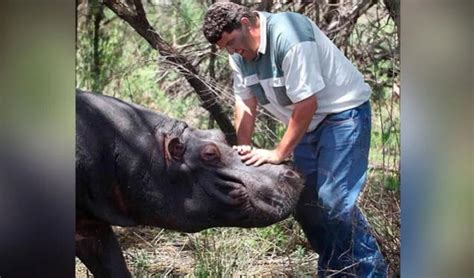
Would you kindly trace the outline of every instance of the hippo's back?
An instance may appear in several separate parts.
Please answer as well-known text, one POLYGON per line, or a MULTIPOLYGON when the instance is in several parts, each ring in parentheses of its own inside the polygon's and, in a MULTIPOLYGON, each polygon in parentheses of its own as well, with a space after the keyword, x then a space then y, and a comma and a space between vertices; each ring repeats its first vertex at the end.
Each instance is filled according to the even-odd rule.
POLYGON ((128 219, 123 219, 122 214, 127 211, 122 206, 124 201, 117 198, 117 192, 125 192, 133 180, 134 185, 144 182, 142 178, 152 155, 160 151, 160 147, 155 139, 155 130, 162 121, 162 116, 140 106, 124 102, 116 98, 84 92, 76 92, 76 210, 81 214, 122 225, 133 225, 128 219))

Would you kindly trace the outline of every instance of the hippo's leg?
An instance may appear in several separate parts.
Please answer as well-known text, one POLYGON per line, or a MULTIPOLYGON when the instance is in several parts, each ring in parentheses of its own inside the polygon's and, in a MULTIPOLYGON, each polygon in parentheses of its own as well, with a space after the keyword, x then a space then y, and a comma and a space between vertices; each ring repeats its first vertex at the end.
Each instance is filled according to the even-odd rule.
POLYGON ((79 258, 92 273, 95 278, 110 277, 131 277, 131 275, 127 268, 123 255, 117 240, 110 226, 106 224, 94 221, 86 220, 79 220, 76 224, 76 254, 79 258))

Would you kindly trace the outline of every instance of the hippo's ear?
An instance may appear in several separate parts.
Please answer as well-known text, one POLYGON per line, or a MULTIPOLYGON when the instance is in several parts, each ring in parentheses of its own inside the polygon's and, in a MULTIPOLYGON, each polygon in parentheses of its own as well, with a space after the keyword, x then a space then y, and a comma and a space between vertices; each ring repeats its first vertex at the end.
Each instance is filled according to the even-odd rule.
POLYGON ((166 146, 168 152, 171 158, 181 161, 185 152, 185 145, 180 142, 178 138, 177 139, 176 137, 169 140, 166 146))

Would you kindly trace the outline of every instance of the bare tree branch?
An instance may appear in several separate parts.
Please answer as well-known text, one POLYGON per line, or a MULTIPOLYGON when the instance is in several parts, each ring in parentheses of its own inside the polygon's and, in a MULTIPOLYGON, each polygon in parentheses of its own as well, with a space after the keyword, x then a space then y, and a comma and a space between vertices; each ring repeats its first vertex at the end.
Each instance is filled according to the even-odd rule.
POLYGON ((104 4, 132 27, 155 49, 169 62, 177 66, 178 70, 183 74, 188 82, 198 95, 201 101, 201 106, 207 110, 216 121, 220 128, 226 134, 226 139, 229 144, 236 144, 236 137, 234 128, 231 122, 227 116, 223 111, 222 107, 211 93, 212 89, 203 80, 199 75, 197 69, 183 56, 178 53, 171 45, 164 41, 157 31, 149 24, 141 0, 133 0, 136 12, 130 10, 128 6, 122 3, 118 0, 104 0, 104 4))
POLYGON ((143 4, 142 4, 141 0, 134 0, 135 9, 137 13, 137 16, 140 17, 147 19, 146 18, 146 14, 144 10, 143 4))
POLYGON ((334 43, 339 47, 345 44, 352 31, 354 27, 357 22, 358 18, 378 2, 378 0, 363 0, 357 4, 352 7, 347 13, 339 14, 337 18, 331 17, 331 21, 327 27, 326 32, 331 39, 333 39, 334 43))

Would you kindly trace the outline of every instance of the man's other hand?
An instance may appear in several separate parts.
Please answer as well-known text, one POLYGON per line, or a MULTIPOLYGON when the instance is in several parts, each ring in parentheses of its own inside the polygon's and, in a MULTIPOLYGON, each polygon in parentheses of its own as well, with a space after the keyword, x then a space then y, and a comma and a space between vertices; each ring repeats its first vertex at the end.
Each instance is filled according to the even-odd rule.
POLYGON ((282 156, 275 150, 257 149, 247 145, 242 145, 238 146, 233 146, 233 149, 237 151, 241 155, 241 159, 246 165, 250 165, 259 166, 265 163, 280 164, 285 158, 282 156))
POLYGON ((237 151, 239 155, 243 155, 247 154, 253 150, 253 146, 247 145, 235 145, 234 144, 233 149, 237 151))

